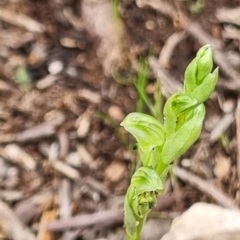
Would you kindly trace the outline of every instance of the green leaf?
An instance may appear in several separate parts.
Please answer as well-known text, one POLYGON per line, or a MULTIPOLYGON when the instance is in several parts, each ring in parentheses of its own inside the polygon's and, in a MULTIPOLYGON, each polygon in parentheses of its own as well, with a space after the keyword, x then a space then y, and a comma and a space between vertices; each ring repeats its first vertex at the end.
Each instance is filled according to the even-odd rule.
POLYGON ((124 204, 124 226, 126 230, 127 234, 128 240, 135 240, 137 239, 138 231, 137 226, 139 225, 139 221, 141 221, 135 217, 134 213, 131 208, 129 204, 128 198, 131 194, 131 196, 133 195, 129 192, 133 189, 129 189, 125 197, 124 204))
POLYGON ((178 125, 182 123, 178 120, 180 120, 181 114, 189 109, 191 109, 198 104, 198 101, 190 96, 185 94, 179 93, 175 93, 177 94, 172 95, 167 101, 164 107, 164 128, 166 133, 166 137, 167 137, 172 134, 176 131, 178 125))
POLYGON ((154 168, 157 166, 159 161, 160 161, 161 155, 161 150, 162 146, 158 146, 150 149, 144 150, 140 148, 137 150, 139 150, 140 158, 143 164, 143 166, 146 166, 154 168))
POLYGON ((205 108, 203 104, 200 104, 199 106, 192 110, 192 117, 187 121, 175 132, 167 138, 162 149, 162 155, 161 159, 165 164, 169 164, 182 155, 198 138, 201 132, 203 122, 205 114, 205 108))
POLYGON ((123 121, 120 125, 122 126, 135 137, 138 143, 138 148, 142 149, 144 151, 148 150, 147 151, 151 150, 157 146, 161 146, 163 144, 164 140, 164 131, 163 127, 159 121, 153 117, 146 114, 140 113, 130 113, 123 121))

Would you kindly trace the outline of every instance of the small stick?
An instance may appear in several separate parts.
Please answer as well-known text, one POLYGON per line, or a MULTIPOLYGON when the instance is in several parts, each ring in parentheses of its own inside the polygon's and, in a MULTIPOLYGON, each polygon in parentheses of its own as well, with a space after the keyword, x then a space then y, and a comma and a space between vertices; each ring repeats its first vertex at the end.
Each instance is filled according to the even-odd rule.
POLYGON ((119 210, 113 209, 111 210, 107 210, 91 214, 84 214, 67 219, 58 220, 56 221, 52 221, 48 223, 48 230, 53 231, 65 231, 66 229, 73 228, 83 228, 101 224, 101 226, 108 226, 117 224, 121 224, 123 221, 123 210, 119 210))
POLYGON ((229 23, 235 25, 240 26, 240 7, 235 7, 237 8, 223 8, 217 9, 216 14, 216 16, 219 22, 224 23, 229 23))
POLYGON ((233 209, 237 209, 237 206, 233 203, 235 202, 224 193, 222 192, 213 185, 212 184, 189 172, 183 169, 176 166, 174 166, 173 169, 173 173, 182 180, 189 183, 201 191, 209 196, 213 199, 219 204, 224 207, 233 209))
POLYGON ((28 224, 35 218, 39 216, 51 206, 53 202, 54 198, 54 193, 52 189, 46 189, 42 191, 37 193, 31 197, 27 199, 21 201, 16 204, 14 208, 14 211, 16 215, 21 221, 23 223, 27 225, 28 224))
POLYGON ((5 234, 8 239, 19 240, 36 240, 36 239, 32 233, 24 226, 22 224, 17 217, 12 211, 5 203, 0 200, 0 221, 1 231, 5 234))
POLYGON ((3 8, 0 8, 0 19, 10 24, 14 25, 18 27, 24 28, 30 32, 41 33, 45 30, 44 26, 38 22, 22 14, 18 14, 15 12, 13 12, 3 8))
POLYGON ((85 181, 87 185, 88 185, 92 188, 100 193, 105 197, 109 196, 110 194, 109 190, 102 184, 93 178, 89 176, 90 177, 86 177, 85 181))
POLYGON ((52 210, 50 211, 46 211, 42 214, 40 222, 38 229, 38 233, 37 240, 51 240, 56 239, 53 232, 51 232, 46 229, 46 224, 47 226, 48 221, 56 219, 57 213, 57 211, 56 210, 52 210))
POLYGON ((78 171, 75 169, 66 164, 61 161, 56 159, 54 160, 49 159, 49 161, 52 167, 59 172, 69 178, 73 180, 78 180, 80 179, 80 175, 78 171))
POLYGON ((234 117, 232 113, 230 113, 223 116, 223 117, 217 124, 212 131, 210 137, 210 142, 212 143, 216 142, 219 138, 228 128, 232 123, 234 121, 234 117))
POLYGON ((153 57, 152 56, 149 60, 149 63, 152 70, 154 74, 161 82, 161 90, 163 95, 167 98, 169 97, 176 92, 181 90, 182 88, 182 84, 174 79, 167 70, 165 70, 160 67, 159 66, 157 59, 153 57))
POLYGON ((59 146, 59 156, 61 159, 66 157, 69 151, 69 137, 67 133, 63 131, 62 131, 58 134, 59 146))
POLYGON ((51 136, 55 134, 56 130, 54 125, 53 124, 43 123, 44 124, 40 124, 31 128, 27 129, 20 133, 17 133, 15 137, 15 141, 20 142, 25 142, 34 140, 51 136))
MULTIPOLYGON (((63 179, 59 182, 58 190, 59 202, 59 214, 61 219, 65 219, 70 218, 72 214, 71 209, 71 187, 69 179, 65 179, 67 178, 63 179)), ((62 235, 62 240, 69 240, 70 238, 70 232, 66 230, 62 235)))
POLYGON ((35 170, 36 166, 36 162, 31 155, 24 151, 24 149, 19 146, 15 144, 8 144, 4 149, 5 154, 8 156, 7 160, 11 160, 14 163, 22 165, 26 170, 31 171, 35 170))
POLYGON ((237 171, 239 181, 240 179, 240 96, 238 96, 238 99, 237 106, 235 114, 236 124, 236 129, 237 145, 237 171))
POLYGON ((182 31, 183 32, 177 32, 173 34, 168 38, 163 47, 159 56, 158 62, 161 68, 165 69, 169 67, 170 60, 175 49, 178 44, 186 37, 186 33, 182 31))
POLYGON ((240 88, 239 77, 239 73, 227 62, 223 52, 221 50, 221 42, 213 38, 197 23, 192 23, 190 19, 187 16, 180 12, 175 10, 169 3, 157 0, 136 0, 137 5, 141 8, 146 7, 150 7, 158 11, 167 16, 171 17, 174 22, 179 22, 179 26, 184 29, 195 38, 203 45, 207 44, 211 44, 214 52, 213 56, 216 62, 219 66, 222 71, 230 78, 228 83, 224 84, 225 87, 232 90, 240 88))
POLYGON ((73 180, 77 180, 80 179, 80 175, 78 171, 75 169, 64 163, 58 159, 58 145, 55 143, 53 143, 50 148, 48 154, 49 162, 53 168, 64 175, 73 180))

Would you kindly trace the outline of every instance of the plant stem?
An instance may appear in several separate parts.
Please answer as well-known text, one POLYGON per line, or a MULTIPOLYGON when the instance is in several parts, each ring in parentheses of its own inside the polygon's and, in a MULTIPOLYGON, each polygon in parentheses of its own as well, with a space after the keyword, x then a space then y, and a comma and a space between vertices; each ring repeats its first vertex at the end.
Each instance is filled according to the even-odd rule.
POLYGON ((139 224, 137 228, 137 236, 136 240, 140 240, 140 238, 143 226, 146 220, 147 216, 147 213, 144 218, 140 219, 139 220, 139 224))

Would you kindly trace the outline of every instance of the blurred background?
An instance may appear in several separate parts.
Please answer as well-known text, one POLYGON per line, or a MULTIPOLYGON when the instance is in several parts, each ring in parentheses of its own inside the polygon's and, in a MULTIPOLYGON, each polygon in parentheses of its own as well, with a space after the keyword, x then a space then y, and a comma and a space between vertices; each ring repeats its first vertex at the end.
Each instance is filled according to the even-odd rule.
MULTIPOLYGON (((220 77, 216 91, 206 103, 207 113, 203 131, 199 140, 174 166, 173 173, 166 182, 164 194, 160 196, 143 232, 143 239, 159 239, 168 232, 173 219, 181 214, 196 202, 212 203, 235 210, 240 204, 239 182, 240 172, 240 110, 239 104, 240 74, 240 1, 215 0, 209 1, 201 0, 54 0, 0 0, 0 239, 27 240, 90 240, 97 239, 118 240, 125 239, 123 224, 123 200, 132 174, 139 163, 134 146, 134 140, 119 124, 128 113, 135 111, 145 112, 162 120, 162 107, 166 99, 182 87, 184 70, 202 45, 212 44, 215 65, 220 67, 220 77)), ((165 239, 195 239, 186 237, 181 238, 172 236, 165 239)), ((240 233, 240 227, 236 227, 236 232, 240 233)))

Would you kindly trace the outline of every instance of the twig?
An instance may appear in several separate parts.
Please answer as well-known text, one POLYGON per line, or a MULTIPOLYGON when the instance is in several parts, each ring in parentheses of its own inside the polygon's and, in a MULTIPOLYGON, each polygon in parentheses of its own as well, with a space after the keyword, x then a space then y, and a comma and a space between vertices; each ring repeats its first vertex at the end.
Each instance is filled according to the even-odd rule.
POLYGON ((0 201, 0 224, 2 232, 4 232, 4 233, 8 239, 19 240, 36 240, 34 236, 27 228, 23 226, 16 216, 12 211, 4 202, 0 201))
POLYGON ((30 155, 17 145, 15 144, 8 144, 4 149, 5 154, 8 156, 7 160, 9 160, 13 162, 21 165, 27 170, 31 171, 35 170, 36 166, 36 162, 35 161, 32 157, 31 155, 30 155))
POLYGON ((101 100, 101 95, 99 93, 91 91, 92 90, 85 89, 81 89, 83 90, 79 90, 78 93, 78 97, 81 99, 83 99, 90 102, 94 104, 100 104, 101 100))
POLYGON ((159 66, 157 59, 153 57, 152 56, 149 60, 149 63, 153 72, 158 79, 160 79, 161 83, 161 90, 163 95, 167 98, 176 92, 181 90, 182 88, 182 84, 174 79, 170 74, 169 72, 165 70, 160 67, 159 66))
MULTIPOLYGON (((222 46, 222 44, 220 40, 215 39, 210 35, 197 23, 191 22, 191 24, 189 19, 189 24, 187 24, 185 29, 187 33, 188 33, 197 39, 200 43, 204 45, 204 44, 208 44, 212 45, 213 50, 220 49, 222 46)), ((216 59, 215 59, 216 61, 218 60, 216 59)))
POLYGON ((225 132, 234 120, 234 117, 232 113, 231 113, 224 115, 224 116, 218 123, 212 131, 210 137, 210 142, 213 143, 218 140, 221 135, 225 132))
POLYGON ((0 8, 0 19, 6 22, 16 26, 19 27, 24 28, 29 31, 31 32, 42 33, 45 29, 43 25, 27 16, 20 14, 15 13, 17 12, 13 12, 3 8, 0 8))
POLYGON ((54 193, 52 189, 48 189, 41 191, 29 198, 18 202, 14 208, 14 211, 17 216, 21 221, 21 222, 25 224, 29 224, 33 219, 39 216, 51 206, 53 202, 54 198, 54 193))
POLYGON ((207 33, 204 30, 198 23, 192 23, 190 19, 182 13, 177 11, 168 3, 162 1, 154 0, 136 0, 137 5, 142 8, 143 7, 150 7, 172 18, 173 21, 178 21, 181 28, 184 29, 195 38, 203 45, 207 44, 211 44, 214 53, 213 56, 216 62, 219 66, 222 71, 230 78, 228 82, 223 84, 226 88, 233 90, 239 89, 240 85, 239 78, 239 73, 227 62, 223 53, 221 50, 221 42, 213 38, 207 33), (178 16, 181 15, 181 17, 178 16))
POLYGON ((173 169, 174 174, 181 179, 189 183, 201 191, 209 196, 213 199, 218 203, 224 207, 233 209, 237 209, 237 207, 234 203, 232 199, 228 197, 225 193, 222 192, 213 185, 210 183, 187 171, 183 169, 176 166, 174 166, 173 169))
POLYGON ((59 156, 61 159, 66 157, 69 151, 69 137, 65 131, 61 131, 58 135, 59 145, 60 149, 59 150, 59 156))
POLYGON ((226 8, 222 8, 217 10, 216 14, 217 20, 223 23, 228 23, 240 26, 240 7, 236 7, 238 8, 231 8, 233 9, 226 8))
MULTIPOLYGON (((66 219, 70 217, 71 217, 72 213, 71 212, 71 192, 70 187, 71 189, 70 182, 68 179, 64 179, 59 182, 58 190, 59 202, 59 214, 61 219, 66 219)), ((70 232, 69 231, 65 231, 62 236, 62 240, 67 240, 71 239, 69 237, 70 232)))
POLYGON ((53 118, 55 119, 40 124, 27 129, 21 132, 13 134, 6 134, 2 135, 0 139, 0 143, 17 142, 26 142, 40 140, 38 139, 43 138, 51 136, 55 134, 56 132, 56 127, 57 127, 62 124, 65 120, 65 115, 60 113, 59 113, 53 118))
POLYGON ((58 145, 55 143, 53 143, 50 148, 49 151, 48 155, 49 159, 49 162, 53 168, 61 173, 71 179, 76 180, 80 179, 80 175, 78 171, 75 169, 66 164, 59 160, 58 159, 58 145))
POLYGON ((44 123, 39 125, 38 125, 31 128, 27 129, 20 133, 16 134, 15 141, 20 142, 25 142, 34 140, 46 137, 52 136, 56 132, 55 127, 53 124, 44 123))
POLYGON ((237 171, 239 181, 240 179, 240 96, 238 96, 238 101, 236 110, 235 114, 236 124, 236 129, 237 145, 237 171))
POLYGON ((57 213, 57 211, 55 210, 50 210, 52 211, 47 211, 42 214, 42 215, 38 229, 38 233, 37 240, 50 240, 57 239, 54 237, 54 233, 47 230, 46 227, 48 223, 48 221, 56 219, 57 213))
POLYGON ((83 228, 101 224, 104 227, 122 223, 123 221, 123 210, 119 210, 113 209, 112 210, 108 210, 95 213, 91 214, 86 214, 77 216, 67 219, 49 222, 48 227, 49 230, 54 231, 65 231, 66 229, 73 228, 83 228))
POLYGON ((105 197, 109 196, 110 194, 109 190, 102 184, 97 181, 93 178, 89 176, 87 177, 86 177, 85 181, 87 185, 88 185, 92 188, 100 193, 105 197))
POLYGON ((158 62, 159 62, 160 67, 164 69, 169 67, 169 65, 170 59, 173 53, 176 46, 186 37, 186 33, 184 32, 177 32, 173 34, 172 34, 167 40, 164 45, 159 56, 158 62))

